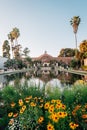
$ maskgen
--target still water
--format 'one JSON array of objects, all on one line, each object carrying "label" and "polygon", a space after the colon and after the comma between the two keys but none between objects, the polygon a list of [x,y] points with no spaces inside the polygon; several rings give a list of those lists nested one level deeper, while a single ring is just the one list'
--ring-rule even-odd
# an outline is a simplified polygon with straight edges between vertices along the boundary
[{"label": "still water", "polygon": [[26,80],[28,84],[29,85],[34,85],[42,87],[43,85],[50,86],[59,86],[57,87],[61,88],[67,85],[69,86],[73,84],[74,84],[75,81],[83,78],[82,77],[82,76],[74,74],[67,73],[62,72],[62,73],[57,74],[59,75],[41,75],[37,76],[32,74],[25,73],[21,73],[9,75],[0,75],[0,89],[8,85],[12,85],[17,87],[18,83],[19,84],[23,85],[25,82]]}]

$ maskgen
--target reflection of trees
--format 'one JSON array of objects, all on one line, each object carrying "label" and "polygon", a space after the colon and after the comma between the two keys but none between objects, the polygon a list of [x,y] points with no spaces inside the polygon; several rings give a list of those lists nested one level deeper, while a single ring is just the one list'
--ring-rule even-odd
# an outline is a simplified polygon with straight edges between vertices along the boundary
[{"label": "reflection of trees", "polygon": [[45,83],[49,82],[48,81],[52,80],[52,76],[48,75],[42,75],[38,78],[41,80]]},{"label": "reflection of trees", "polygon": [[81,75],[71,74],[72,73],[60,72],[60,70],[57,76],[52,75],[48,74],[50,75],[45,75],[35,76],[34,74],[34,77],[32,73],[31,75],[30,72],[28,76],[26,73],[19,73],[10,75],[6,75],[5,77],[6,81],[6,85],[8,85],[10,81],[13,81],[15,87],[19,88],[21,83],[21,79],[24,78],[24,80],[28,80],[27,81],[33,76],[34,78],[38,78],[40,80],[44,83],[48,83],[49,82],[53,79],[55,78],[58,79],[63,86],[65,85],[69,85],[72,84],[77,80],[81,79],[82,78]]},{"label": "reflection of trees", "polygon": [[18,82],[19,84],[22,77],[23,77],[23,73],[16,73],[18,74],[6,75],[5,78],[7,82],[8,85],[10,81],[13,81],[15,86],[18,86]]},{"label": "reflection of trees", "polygon": [[60,74],[56,77],[60,80],[61,84],[67,84],[65,85],[69,84],[73,84],[76,80],[81,79],[81,75],[73,74],[64,72],[60,72]]}]

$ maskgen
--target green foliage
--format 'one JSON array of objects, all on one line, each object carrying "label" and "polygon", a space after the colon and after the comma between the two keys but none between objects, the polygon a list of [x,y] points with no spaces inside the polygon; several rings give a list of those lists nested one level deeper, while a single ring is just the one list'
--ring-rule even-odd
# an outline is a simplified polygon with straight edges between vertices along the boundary
[{"label": "green foliage", "polygon": [[11,58],[10,57],[10,46],[8,40],[5,40],[2,46],[3,52],[3,57]]},{"label": "green foliage", "polygon": [[79,68],[80,66],[80,61],[76,59],[72,59],[70,63],[70,67],[75,68]]},{"label": "green foliage", "polygon": [[61,49],[59,56],[64,57],[71,57],[75,56],[75,49],[67,48],[63,49]]},{"label": "green foliage", "polygon": [[[19,85],[20,88],[9,86],[7,86],[1,90],[0,91],[0,103],[1,101],[0,108],[0,128],[1,130],[4,125],[6,127],[4,128],[11,130],[14,126],[16,130],[17,129],[26,130],[33,129],[44,130],[51,125],[51,127],[54,127],[56,129],[66,130],[70,130],[70,126],[71,128],[72,126],[77,129],[85,130],[83,129],[87,127],[85,120],[87,113],[87,84],[80,84],[76,85],[76,84],[71,87],[67,86],[65,88],[59,89],[59,87],[58,86],[52,87],[53,86],[48,86],[46,89],[44,85],[41,89],[40,86],[35,85],[31,84],[29,86],[26,81],[24,85]],[[12,120],[14,120],[14,125],[8,124],[9,121],[11,123]],[[9,113],[13,113],[13,116],[9,117],[8,115]],[[46,103],[49,104],[49,109],[47,108],[46,107]],[[61,113],[59,117],[56,117],[58,113]],[[54,111],[56,113],[50,113],[50,111]],[[74,123],[74,126],[71,124]],[[41,121],[41,123],[39,122],[37,121]],[[14,106],[11,105],[14,104]],[[58,105],[57,107],[55,106]],[[38,119],[41,118],[40,120]],[[62,117],[61,115],[62,113]],[[50,120],[50,124],[49,123]]]}]

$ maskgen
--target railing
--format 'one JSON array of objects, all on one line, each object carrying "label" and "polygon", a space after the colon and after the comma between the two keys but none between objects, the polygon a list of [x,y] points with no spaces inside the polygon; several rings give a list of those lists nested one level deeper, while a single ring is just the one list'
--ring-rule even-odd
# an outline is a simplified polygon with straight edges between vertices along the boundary
[{"label": "railing", "polygon": [[9,70],[1,72],[0,71],[0,75],[6,75],[11,74],[20,73],[30,71],[33,69],[28,69],[30,68],[26,69],[16,70]]},{"label": "railing", "polygon": [[[0,72],[0,75],[5,75],[12,74],[26,72],[30,72],[35,70],[31,68],[26,68],[28,69],[15,70],[11,70]],[[67,69],[62,68],[58,67],[56,67],[56,70],[67,72],[80,75],[87,75],[87,71],[74,70],[69,68]]]},{"label": "railing", "polygon": [[72,69],[68,68],[69,69],[59,68],[60,67],[56,68],[60,71],[68,72],[71,73],[81,75],[87,75],[87,71],[77,70]]}]

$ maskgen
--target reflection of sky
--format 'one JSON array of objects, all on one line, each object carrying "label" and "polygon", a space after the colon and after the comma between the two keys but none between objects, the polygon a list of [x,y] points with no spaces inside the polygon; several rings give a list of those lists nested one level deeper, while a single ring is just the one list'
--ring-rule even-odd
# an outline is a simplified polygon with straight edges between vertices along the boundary
[{"label": "reflection of sky", "polygon": [[61,84],[59,80],[57,79],[53,79],[49,81],[46,83],[45,83],[41,80],[38,78],[31,78],[28,82],[29,85],[35,85],[33,86],[43,87],[45,84],[45,88],[49,86],[52,87],[57,87],[57,85],[60,89],[61,88]]},{"label": "reflection of sky", "polygon": [[[51,88],[58,87],[60,89],[61,89],[63,85],[61,85],[60,80],[56,79],[56,78],[51,80],[46,83],[39,79],[40,78],[35,78],[33,77],[31,78],[27,81],[29,86],[34,86],[42,88],[44,86],[46,87],[44,88],[53,87]],[[3,75],[0,75],[0,89],[6,81],[6,77],[5,79]],[[21,80],[21,84],[22,86],[25,82],[25,78],[22,78]],[[14,87],[14,80],[13,80],[9,82],[9,85],[13,85]]]}]

